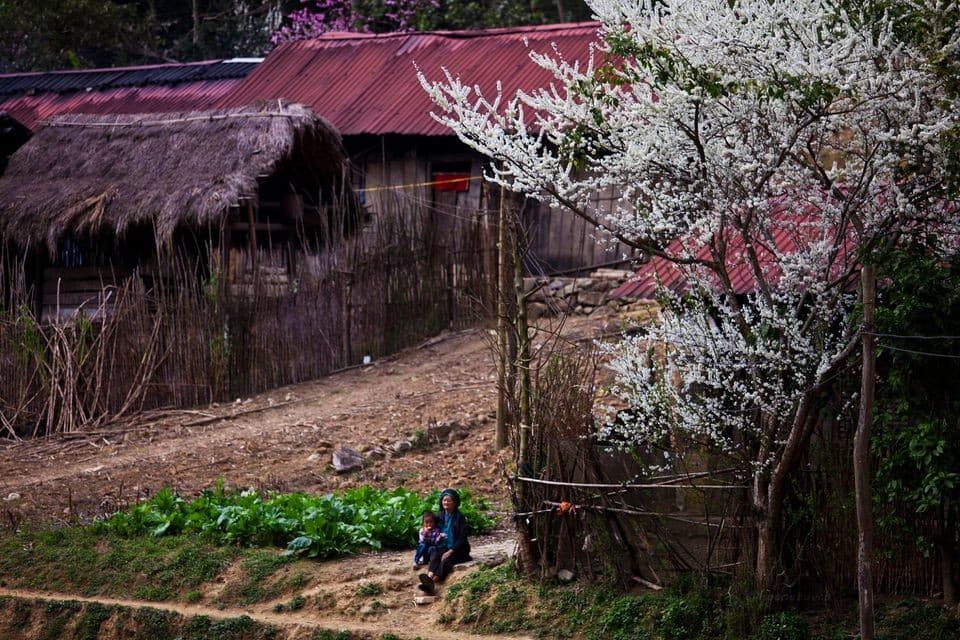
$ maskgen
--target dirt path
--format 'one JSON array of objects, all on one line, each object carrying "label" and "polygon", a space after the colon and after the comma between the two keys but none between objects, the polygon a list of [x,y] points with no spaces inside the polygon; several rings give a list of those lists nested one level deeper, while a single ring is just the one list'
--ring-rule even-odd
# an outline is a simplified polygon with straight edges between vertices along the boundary
[{"label": "dirt path", "polygon": [[[495,388],[493,363],[482,330],[470,330],[441,336],[391,358],[316,381],[295,385],[226,405],[212,405],[187,412],[170,411],[151,422],[123,432],[108,431],[32,441],[0,443],[0,498],[15,517],[31,521],[89,519],[169,485],[187,495],[196,494],[222,477],[227,485],[271,490],[323,492],[364,484],[380,487],[404,486],[424,491],[447,485],[469,485],[473,491],[497,500],[504,496],[504,486],[497,471],[498,456],[492,453]],[[366,462],[363,470],[339,476],[329,467],[333,449],[345,446],[362,451],[378,446],[386,447],[426,429],[431,421],[454,420],[464,425],[463,439]],[[439,463],[434,451],[441,445],[447,452]]]},{"label": "dirt path", "polygon": [[[438,620],[443,602],[418,605],[413,599],[420,594],[415,587],[418,579],[409,567],[410,554],[405,551],[365,554],[337,561],[318,563],[313,586],[300,593],[307,605],[296,611],[277,612],[275,606],[289,601],[289,596],[278,602],[270,601],[244,607],[207,606],[202,604],[158,602],[106,597],[87,597],[66,593],[0,588],[0,596],[43,601],[73,601],[136,609],[147,607],[188,617],[205,616],[215,620],[244,616],[281,629],[287,638],[298,636],[298,630],[314,631],[324,629],[332,631],[346,630],[375,637],[390,633],[402,638],[425,638],[447,640],[490,638],[444,627]],[[508,536],[500,535],[477,539],[473,552],[474,562],[457,567],[447,583],[452,584],[466,575],[476,563],[495,564],[505,561],[513,551],[513,542]],[[356,599],[359,585],[375,582],[383,590],[376,598],[377,606],[350,606],[350,598]],[[335,598],[339,606],[329,609],[320,609],[315,605],[326,597]],[[497,634],[498,640],[529,640],[529,636]],[[355,615],[346,615],[346,611],[355,611]]]}]

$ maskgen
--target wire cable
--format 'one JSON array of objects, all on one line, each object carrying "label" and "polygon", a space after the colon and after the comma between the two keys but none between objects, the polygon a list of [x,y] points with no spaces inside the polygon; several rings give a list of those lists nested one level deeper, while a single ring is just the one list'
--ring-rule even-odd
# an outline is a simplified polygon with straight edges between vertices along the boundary
[{"label": "wire cable", "polygon": [[884,349],[892,351],[900,352],[924,356],[945,358],[950,359],[960,359],[960,354],[952,354],[922,351],[907,349],[896,347],[883,343],[882,342],[879,346]]},{"label": "wire cable", "polygon": [[930,336],[922,335],[903,335],[864,331],[863,334],[881,338],[909,339],[924,340],[960,340],[960,336],[944,335],[934,335]]}]

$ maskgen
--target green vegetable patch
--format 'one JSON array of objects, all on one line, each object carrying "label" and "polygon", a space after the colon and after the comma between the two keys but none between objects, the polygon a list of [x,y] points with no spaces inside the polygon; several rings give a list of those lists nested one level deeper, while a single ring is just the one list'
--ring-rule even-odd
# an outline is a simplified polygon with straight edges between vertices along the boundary
[{"label": "green vegetable patch", "polygon": [[[364,487],[337,494],[314,496],[302,493],[262,495],[254,491],[225,491],[221,485],[189,501],[165,487],[151,499],[89,526],[25,531],[0,536],[0,578],[7,587],[41,590],[92,596],[133,597],[140,600],[197,602],[204,599],[204,586],[238,563],[240,580],[229,583],[216,600],[224,604],[246,604],[274,598],[301,588],[308,577],[301,572],[278,579],[273,575],[296,557],[332,558],[367,549],[414,547],[421,513],[425,508],[436,508],[439,493],[424,497],[403,489],[384,491]],[[486,514],[487,505],[463,492],[462,510],[476,533],[486,532],[495,524]]]},{"label": "green vegetable patch", "polygon": [[[423,509],[437,509],[439,491],[425,498],[405,489],[383,490],[361,487],[338,494],[315,496],[303,493],[273,493],[263,496],[256,491],[227,492],[220,486],[188,502],[167,487],[153,497],[96,525],[98,530],[124,537],[159,537],[167,535],[190,534],[218,545],[265,547],[285,547],[287,553],[317,558],[331,558],[350,554],[362,549],[410,548],[416,545],[416,534]],[[475,534],[491,530],[494,522],[486,513],[488,506],[482,499],[471,499],[469,492],[463,490],[461,509]]]}]

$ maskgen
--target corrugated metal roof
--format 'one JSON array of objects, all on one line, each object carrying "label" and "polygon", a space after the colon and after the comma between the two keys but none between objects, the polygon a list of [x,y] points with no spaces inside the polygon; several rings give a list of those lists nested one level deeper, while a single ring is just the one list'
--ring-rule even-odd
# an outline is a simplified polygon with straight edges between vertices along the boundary
[{"label": "corrugated metal roof", "polygon": [[553,77],[529,61],[529,52],[550,53],[554,42],[566,60],[587,60],[590,44],[596,41],[597,23],[577,23],[478,31],[376,34],[329,33],[315,39],[284,43],[272,51],[244,82],[226,96],[220,106],[237,106],[265,99],[285,99],[306,104],[325,117],[344,135],[374,134],[450,135],[449,130],[432,119],[429,114],[435,107],[417,81],[415,64],[431,79],[443,79],[442,67],[482,90],[491,99],[500,80],[505,96],[512,96],[518,89],[531,90],[549,85]]},{"label": "corrugated metal roof", "polygon": [[101,91],[118,87],[145,86],[228,79],[243,79],[257,66],[258,59],[216,60],[184,63],[96,69],[6,74],[0,74],[0,96],[20,95],[26,93],[66,93],[74,91]]},{"label": "corrugated metal roof", "polygon": [[[764,272],[766,281],[775,285],[783,273],[777,256],[796,254],[800,246],[805,246],[815,239],[816,218],[811,215],[781,211],[776,217],[768,237],[751,241],[760,269]],[[635,276],[610,293],[612,297],[635,298],[652,298],[661,287],[677,293],[683,293],[690,288],[683,271],[672,262],[662,257],[653,257],[638,269]],[[747,246],[740,234],[730,232],[725,234],[726,246],[725,266],[734,293],[741,295],[754,292],[758,285],[748,258]],[[838,277],[855,259],[849,237],[842,246],[833,266],[833,276]],[[670,243],[665,253],[672,256],[679,256],[688,241],[684,237]],[[697,259],[706,260],[710,258],[708,245],[702,245],[694,251]]]},{"label": "corrugated metal roof", "polygon": [[210,109],[257,66],[256,60],[216,61],[105,69],[0,75],[0,107],[30,129],[34,129],[42,122],[56,115],[68,113],[99,114],[124,114],[186,111]]}]

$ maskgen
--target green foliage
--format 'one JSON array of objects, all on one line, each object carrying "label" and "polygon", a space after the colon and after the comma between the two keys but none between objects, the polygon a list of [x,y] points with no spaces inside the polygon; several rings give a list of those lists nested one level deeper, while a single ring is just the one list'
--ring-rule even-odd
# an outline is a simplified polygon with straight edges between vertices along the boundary
[{"label": "green foliage", "polygon": [[960,637],[960,619],[937,605],[907,601],[888,610],[884,609],[878,614],[876,640],[951,640]]},{"label": "green foliage", "polygon": [[176,618],[176,614],[147,607],[140,607],[134,614],[134,621],[137,627],[136,633],[133,637],[138,640],[153,640],[159,638],[166,638],[173,637],[173,630]]},{"label": "green foliage", "polygon": [[38,531],[29,530],[0,538],[0,577],[11,587],[71,592],[89,596],[100,595],[135,595],[156,600],[165,600],[204,584],[220,573],[240,550],[231,548],[217,548],[194,538],[150,538],[128,539],[106,535],[90,526]]},{"label": "green foliage", "polygon": [[[879,261],[890,280],[877,311],[878,333],[894,336],[917,336],[921,337],[881,337],[879,353],[886,370],[877,393],[876,430],[872,443],[877,463],[875,482],[880,524],[892,533],[912,536],[921,549],[929,553],[933,542],[914,526],[917,519],[902,514],[930,514],[940,521],[938,529],[942,531],[960,516],[960,398],[955,392],[956,381],[960,376],[960,339],[949,337],[960,335],[960,259],[947,264],[938,258],[936,249],[919,240],[915,244],[882,256]],[[932,357],[931,352],[948,357]]]},{"label": "green foliage", "polygon": [[[777,636],[754,636],[760,629],[761,612],[751,591],[741,595],[727,582],[707,579],[699,576],[684,575],[662,591],[639,595],[625,594],[616,586],[602,583],[586,584],[529,584],[508,565],[492,569],[480,568],[447,588],[445,618],[449,622],[456,621],[482,633],[531,632],[540,638],[576,638],[580,640],[742,640],[746,638],[766,640]],[[794,631],[801,628],[802,617],[790,612],[770,616],[770,630],[776,630],[776,621],[781,621],[784,629]],[[796,634],[782,637],[786,640],[809,637]]]},{"label": "green foliage", "polygon": [[345,630],[335,631],[325,629],[314,631],[311,637],[311,640],[350,640],[350,636],[349,632]]},{"label": "green foliage", "polygon": [[423,449],[426,445],[426,432],[422,429],[417,429],[414,434],[413,438],[411,440],[413,447],[417,449]]},{"label": "green foliage", "polygon": [[183,638],[183,640],[270,640],[278,636],[274,627],[256,622],[246,615],[213,621],[206,616],[194,616],[183,624],[179,634],[171,637]]},{"label": "green foliage", "polygon": [[358,596],[365,597],[369,597],[381,595],[383,592],[383,588],[379,583],[373,582],[366,582],[358,586],[356,592]]},{"label": "green foliage", "polygon": [[145,16],[131,3],[106,0],[47,0],[41,3],[30,0],[6,0],[0,3],[0,71],[27,71],[44,69],[75,68],[102,65],[118,65],[140,58],[142,41],[147,31]]},{"label": "green foliage", "polygon": [[80,606],[77,602],[69,601],[50,601],[44,604],[44,611],[48,615],[38,635],[38,640],[57,640],[63,636],[66,626],[80,610]]},{"label": "green foliage", "polygon": [[763,617],[758,633],[754,636],[755,640],[809,640],[811,636],[807,620],[802,615],[792,612],[781,612]]},{"label": "green foliage", "polygon": [[457,602],[460,610],[460,623],[473,625],[481,633],[506,633],[532,629],[533,622],[527,609],[527,603],[532,592],[532,587],[521,580],[511,566],[502,565],[492,569],[484,567],[479,568],[448,588],[445,597],[446,602]]},{"label": "green foliage", "polygon": [[241,564],[242,573],[238,578],[227,585],[218,598],[219,604],[234,604],[247,605],[275,598],[281,594],[285,587],[282,580],[271,579],[277,571],[291,561],[290,557],[281,555],[272,551],[258,550],[246,556]]},{"label": "green foliage", "polygon": [[[364,486],[336,495],[313,496],[302,493],[261,495],[255,491],[225,492],[220,488],[205,492],[190,502],[185,501],[169,488],[162,489],[151,499],[133,506],[129,511],[116,514],[97,525],[101,530],[123,536],[159,536],[183,533],[195,533],[215,543],[248,546],[285,546],[288,554],[301,554],[322,558],[342,556],[364,548],[407,548],[415,544],[420,515],[426,508],[436,508],[439,491],[423,499],[407,489],[379,490]],[[481,499],[471,500],[469,492],[463,490],[461,509],[474,533],[482,533],[491,529],[495,522],[485,513],[489,506]]]}]

